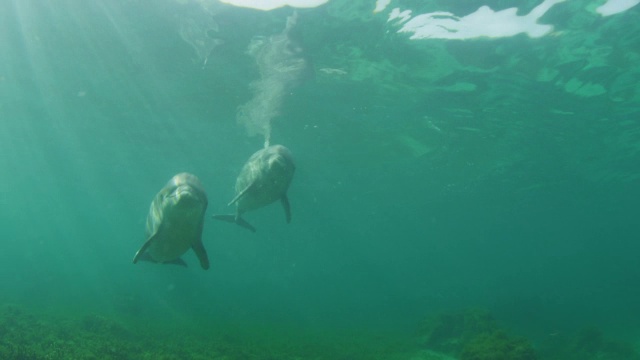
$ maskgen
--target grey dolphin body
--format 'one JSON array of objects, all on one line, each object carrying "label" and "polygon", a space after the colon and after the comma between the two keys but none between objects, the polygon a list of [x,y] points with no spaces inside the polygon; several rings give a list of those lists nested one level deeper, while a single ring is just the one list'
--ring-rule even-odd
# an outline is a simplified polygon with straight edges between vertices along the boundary
[{"label": "grey dolphin body", "polygon": [[209,260],[201,239],[205,213],[208,203],[205,191],[197,177],[187,173],[181,173],[174,176],[156,196],[151,204],[146,224],[146,232],[147,240],[138,251],[133,260],[133,264],[141,260],[162,263],[168,263],[186,266],[185,262],[180,258],[189,248],[193,249],[198,258],[203,269],[209,269]]},{"label": "grey dolphin body", "polygon": [[251,156],[243,167],[236,181],[235,189],[237,194],[228,205],[236,204],[236,213],[232,215],[213,215],[217,219],[235,223],[254,232],[255,228],[240,217],[243,213],[263,207],[276,201],[280,200],[285,212],[287,224],[291,221],[291,213],[289,201],[286,193],[294,175],[295,167],[291,153],[287,148],[281,145],[273,145],[258,151]]}]

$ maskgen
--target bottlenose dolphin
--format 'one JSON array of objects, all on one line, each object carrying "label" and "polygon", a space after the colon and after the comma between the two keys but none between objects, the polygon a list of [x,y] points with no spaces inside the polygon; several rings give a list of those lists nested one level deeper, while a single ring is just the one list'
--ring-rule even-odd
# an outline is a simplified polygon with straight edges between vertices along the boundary
[{"label": "bottlenose dolphin", "polygon": [[162,263],[168,263],[186,266],[185,262],[180,258],[189,248],[193,249],[199,260],[201,267],[205,270],[209,268],[209,260],[201,239],[203,228],[204,216],[208,203],[206,193],[199,180],[196,176],[188,173],[181,173],[174,176],[156,196],[151,204],[146,224],[146,232],[147,240],[137,252],[133,260],[134,264],[141,260]]},{"label": "bottlenose dolphin", "polygon": [[287,148],[281,145],[272,145],[258,151],[253,154],[244,165],[236,181],[235,189],[237,194],[228,205],[236,204],[236,213],[231,215],[214,215],[213,218],[235,223],[254,232],[255,228],[243,219],[241,215],[246,212],[263,207],[276,201],[280,200],[285,212],[287,224],[291,221],[291,213],[289,201],[286,193],[294,175],[295,167],[291,153]]}]

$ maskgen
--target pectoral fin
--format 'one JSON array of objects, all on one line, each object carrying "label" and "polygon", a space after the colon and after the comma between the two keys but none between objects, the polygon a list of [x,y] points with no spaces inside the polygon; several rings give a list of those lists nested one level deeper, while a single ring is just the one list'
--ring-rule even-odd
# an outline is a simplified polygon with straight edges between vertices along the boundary
[{"label": "pectoral fin", "polygon": [[155,263],[157,262],[146,252],[144,252],[140,254],[136,254],[136,256],[134,259],[134,264],[138,262],[139,261],[145,261]]},{"label": "pectoral fin", "polygon": [[200,240],[193,244],[192,248],[198,258],[200,262],[201,267],[206,270],[209,269],[210,265],[208,257],[206,250],[203,245],[202,241]]},{"label": "pectoral fin", "polygon": [[235,196],[228,204],[228,206],[229,206],[235,203],[251,189],[254,187],[255,182],[253,182]]},{"label": "pectoral fin", "polygon": [[140,260],[153,261],[148,254],[145,253],[147,249],[151,244],[155,237],[157,233],[152,234],[149,238],[136,253],[133,259],[133,263],[135,264],[136,263]]},{"label": "pectoral fin", "polygon": [[291,221],[291,213],[290,204],[287,196],[286,194],[281,197],[281,203],[284,209],[287,223],[290,223]]}]

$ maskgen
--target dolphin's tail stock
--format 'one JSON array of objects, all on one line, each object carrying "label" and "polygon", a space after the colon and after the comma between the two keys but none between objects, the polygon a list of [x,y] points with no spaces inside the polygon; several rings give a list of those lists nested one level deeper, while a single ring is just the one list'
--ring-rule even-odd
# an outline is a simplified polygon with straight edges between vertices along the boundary
[{"label": "dolphin's tail stock", "polygon": [[236,224],[253,232],[256,232],[256,229],[250,224],[239,216],[237,216],[234,214],[230,214],[228,215],[213,215],[212,217],[215,219],[224,221]]}]

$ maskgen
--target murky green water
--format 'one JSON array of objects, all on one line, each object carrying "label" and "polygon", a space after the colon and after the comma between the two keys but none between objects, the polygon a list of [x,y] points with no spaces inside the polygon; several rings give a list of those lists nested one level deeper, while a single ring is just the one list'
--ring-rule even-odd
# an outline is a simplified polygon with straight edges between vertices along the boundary
[{"label": "murky green water", "polygon": [[[318,7],[263,11],[203,0],[115,1],[47,0],[0,0],[0,305],[0,355],[6,358],[63,359],[113,358],[220,359],[445,359],[637,359],[640,340],[639,241],[640,149],[640,8],[632,1],[449,1],[378,0],[332,0]],[[142,262],[134,265],[131,260],[145,240],[145,223],[151,200],[173,175],[185,171],[198,175],[209,199],[202,238],[212,267],[204,271],[191,250],[181,257],[189,267]],[[247,158],[266,143],[287,145],[296,160],[296,172],[288,194],[293,219],[289,225],[278,202],[242,215],[258,232],[210,218],[214,214],[234,213],[235,180]],[[510,341],[535,353],[481,355],[473,351]]]}]

